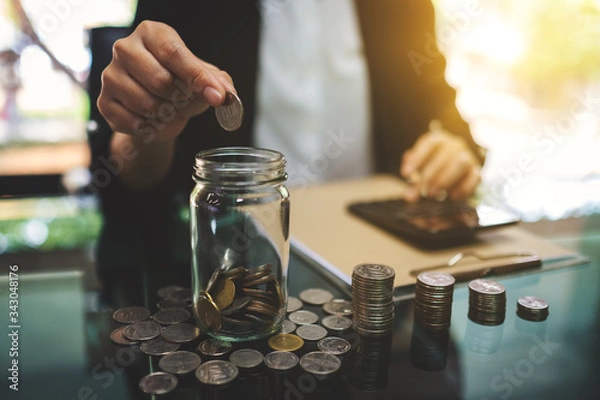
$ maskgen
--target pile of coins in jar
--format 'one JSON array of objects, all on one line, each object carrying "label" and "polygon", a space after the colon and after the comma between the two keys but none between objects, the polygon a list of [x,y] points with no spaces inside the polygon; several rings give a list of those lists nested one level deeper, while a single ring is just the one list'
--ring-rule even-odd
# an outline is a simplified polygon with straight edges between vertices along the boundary
[{"label": "pile of coins in jar", "polygon": [[278,281],[272,272],[271,264],[264,264],[254,268],[239,267],[220,273],[215,273],[209,282],[205,292],[200,293],[196,305],[196,315],[202,325],[215,332],[221,331],[236,334],[246,334],[250,335],[255,332],[259,332],[274,326],[280,313],[280,309],[283,305],[283,297]]}]

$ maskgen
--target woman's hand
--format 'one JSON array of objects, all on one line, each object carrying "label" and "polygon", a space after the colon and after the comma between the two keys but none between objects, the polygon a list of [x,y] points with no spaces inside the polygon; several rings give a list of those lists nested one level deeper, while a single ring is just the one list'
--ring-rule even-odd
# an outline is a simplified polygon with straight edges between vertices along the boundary
[{"label": "woman's hand", "polygon": [[412,183],[405,193],[405,200],[412,202],[417,201],[419,197],[444,198],[448,197],[453,200],[463,199],[472,195],[477,187],[481,180],[481,165],[466,142],[460,137],[436,127],[420,137],[411,149],[405,152],[403,156],[400,171],[401,175]]},{"label": "woman's hand", "polygon": [[[186,46],[175,30],[163,23],[144,20],[131,35],[116,42],[113,48],[113,59],[102,75],[102,89],[97,101],[97,107],[114,131],[155,142],[172,141],[180,134],[190,117],[203,113],[210,106],[217,107],[223,103],[226,91],[235,92],[231,76],[216,67],[197,58]],[[152,132],[151,138],[147,135]]]}]

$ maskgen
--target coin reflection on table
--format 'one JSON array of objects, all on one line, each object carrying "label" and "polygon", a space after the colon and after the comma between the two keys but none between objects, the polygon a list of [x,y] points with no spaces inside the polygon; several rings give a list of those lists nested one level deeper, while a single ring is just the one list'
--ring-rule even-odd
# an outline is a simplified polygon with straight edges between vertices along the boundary
[{"label": "coin reflection on table", "polygon": [[497,352],[500,347],[502,340],[504,328],[504,324],[494,326],[482,325],[467,319],[467,325],[465,335],[465,346],[469,351],[480,354],[492,354]]},{"label": "coin reflection on table", "polygon": [[446,368],[448,356],[449,338],[449,329],[435,329],[424,327],[414,322],[411,339],[410,356],[411,364],[416,368],[423,371],[432,372],[442,371]]},{"label": "coin reflection on table", "polygon": [[392,334],[385,335],[362,337],[358,347],[352,375],[352,384],[361,390],[368,391],[380,390],[387,386],[388,370],[391,357],[392,338]]}]

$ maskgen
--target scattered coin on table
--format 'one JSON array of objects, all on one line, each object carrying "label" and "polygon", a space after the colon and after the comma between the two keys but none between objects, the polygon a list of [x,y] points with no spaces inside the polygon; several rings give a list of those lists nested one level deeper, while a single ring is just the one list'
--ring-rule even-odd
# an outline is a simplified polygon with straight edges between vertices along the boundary
[{"label": "scattered coin on table", "polygon": [[318,315],[312,311],[304,310],[300,310],[293,312],[288,315],[288,319],[292,322],[298,325],[311,324],[316,323],[319,319]]},{"label": "scattered coin on table", "polygon": [[159,311],[155,313],[152,317],[154,321],[162,325],[171,325],[177,323],[181,323],[187,321],[192,315],[186,310],[182,308],[167,308]]},{"label": "scattered coin on table", "polygon": [[179,323],[167,326],[162,332],[162,337],[166,340],[170,342],[177,343],[187,343],[192,341],[196,339],[200,334],[199,328],[192,324],[186,323]]},{"label": "scattered coin on table", "polygon": [[123,335],[123,331],[126,327],[122,326],[115,329],[111,332],[110,337],[111,341],[116,344],[121,345],[133,345],[138,344],[138,341],[133,341],[128,339]]},{"label": "scattered coin on table", "polygon": [[299,295],[300,300],[306,303],[313,305],[322,305],[329,302],[333,300],[333,294],[327,290],[316,288],[311,288],[302,291]]},{"label": "scattered coin on table", "polygon": [[144,321],[140,322],[137,322],[127,326],[123,331],[125,337],[130,340],[139,341],[143,341],[152,339],[160,336],[162,329],[161,325],[155,322],[151,321]]},{"label": "scattered coin on table", "polygon": [[294,333],[294,332],[297,328],[296,324],[287,319],[284,319],[282,323],[281,329],[280,333]]},{"label": "scattered coin on table", "polygon": [[191,301],[193,293],[192,293],[191,289],[187,288],[180,288],[170,293],[168,299],[176,300],[181,301]]},{"label": "scattered coin on table", "polygon": [[176,351],[180,348],[180,344],[169,342],[165,340],[160,336],[156,337],[156,338],[142,342],[140,346],[140,350],[144,353],[151,356],[163,356]]},{"label": "scattered coin on table", "polygon": [[331,337],[326,337],[320,340],[317,345],[320,350],[326,353],[337,355],[341,355],[347,353],[351,348],[351,344],[346,340],[340,337],[330,336]]},{"label": "scattered coin on table", "polygon": [[302,369],[307,372],[316,375],[329,375],[339,370],[341,366],[341,360],[335,355],[319,351],[314,351],[304,355],[300,358],[299,363]]},{"label": "scattered coin on table", "polygon": [[170,308],[187,308],[192,304],[188,301],[177,300],[168,298],[162,300],[157,303],[157,308],[161,310],[167,309]]},{"label": "scattered coin on table", "polygon": [[176,387],[178,382],[176,377],[171,374],[163,372],[155,372],[144,377],[140,380],[139,385],[140,389],[145,393],[153,395],[157,395],[164,394],[171,392]]},{"label": "scattered coin on table", "polygon": [[291,296],[288,297],[287,307],[286,311],[289,313],[296,311],[302,308],[303,304],[301,300],[295,297]]},{"label": "scattered coin on table", "polygon": [[176,375],[184,375],[196,370],[203,360],[196,354],[188,351],[177,351],[166,355],[160,359],[158,365],[163,371]]},{"label": "scattered coin on table", "polygon": [[352,320],[346,317],[338,315],[329,315],[324,317],[321,321],[322,325],[326,328],[332,331],[337,332],[342,332],[348,329],[352,326]]},{"label": "scattered coin on table", "polygon": [[330,302],[323,304],[322,309],[327,313],[333,315],[345,316],[349,316],[353,314],[352,306],[352,302],[347,300],[339,299],[335,299]]},{"label": "scattered coin on table", "polygon": [[198,345],[198,351],[202,354],[208,357],[219,357],[223,356],[227,354],[232,350],[232,346],[230,342],[211,338],[203,341]]},{"label": "scattered coin on table", "polygon": [[290,370],[295,367],[299,363],[299,359],[294,353],[286,351],[274,351],[269,353],[264,356],[264,364],[269,368],[273,370],[282,371]]},{"label": "scattered coin on table", "polygon": [[221,360],[211,360],[213,361],[208,361],[202,364],[196,369],[195,376],[201,383],[209,385],[224,385],[231,382],[238,376],[239,372],[238,368],[230,362]]},{"label": "scattered coin on table", "polygon": [[262,364],[264,357],[260,351],[253,349],[245,348],[234,351],[229,357],[229,361],[235,365],[239,368],[248,369],[255,368]]},{"label": "scattered coin on table", "polygon": [[268,344],[273,350],[280,351],[286,351],[290,352],[298,350],[304,345],[303,339],[298,336],[294,334],[285,334],[276,334],[272,336],[268,339]]},{"label": "scattered coin on table", "polygon": [[220,106],[215,108],[215,113],[217,120],[222,128],[227,131],[235,131],[242,125],[244,114],[244,109],[241,101],[237,95],[231,92],[227,92],[225,102]]},{"label": "scattered coin on table", "polygon": [[296,334],[300,337],[305,340],[312,341],[316,341],[321,339],[327,336],[327,330],[323,327],[319,325],[313,324],[300,325],[296,330]]},{"label": "scattered coin on table", "polygon": [[127,307],[116,310],[113,314],[113,319],[119,323],[130,324],[147,320],[151,314],[147,308],[135,306]]}]

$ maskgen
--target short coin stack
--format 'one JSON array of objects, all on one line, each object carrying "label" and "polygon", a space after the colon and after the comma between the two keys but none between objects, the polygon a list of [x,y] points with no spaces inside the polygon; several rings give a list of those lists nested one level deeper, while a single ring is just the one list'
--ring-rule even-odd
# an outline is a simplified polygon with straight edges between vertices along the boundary
[{"label": "short coin stack", "polygon": [[469,307],[468,316],[470,320],[478,324],[493,326],[502,324],[504,322],[506,310],[506,291],[504,286],[497,282],[484,279],[477,279],[469,282]]},{"label": "short coin stack", "polygon": [[354,268],[352,276],[353,317],[353,326],[356,332],[362,335],[377,335],[392,332],[394,317],[393,290],[395,274],[395,270],[389,266],[377,264],[360,264]]},{"label": "short coin stack", "polygon": [[415,293],[414,314],[415,322],[421,326],[427,328],[441,329],[450,327],[453,295],[455,279],[450,274],[433,272],[422,272],[417,278]]},{"label": "short coin stack", "polygon": [[517,304],[517,315],[522,319],[534,322],[538,322],[546,320],[549,314],[549,305],[545,300],[541,299],[531,296],[523,296],[518,299]]}]

